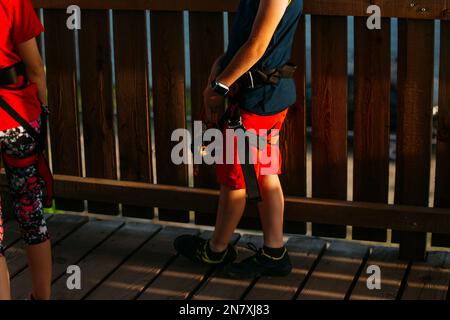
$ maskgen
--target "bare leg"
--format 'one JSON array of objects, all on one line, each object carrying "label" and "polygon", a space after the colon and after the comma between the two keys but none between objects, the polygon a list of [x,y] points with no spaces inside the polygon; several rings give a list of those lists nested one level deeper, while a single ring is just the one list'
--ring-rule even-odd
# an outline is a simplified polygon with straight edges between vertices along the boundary
[{"label": "bare leg", "polygon": [[221,185],[219,204],[215,229],[210,243],[211,251],[220,252],[226,249],[232,237],[234,232],[238,225],[242,217],[245,208],[246,200],[246,193],[245,189],[233,190],[228,187]]},{"label": "bare leg", "polygon": [[278,175],[269,175],[265,176],[260,176],[259,181],[263,201],[258,204],[258,208],[264,235],[264,245],[271,248],[280,248],[284,246],[283,235],[284,202],[284,198],[282,189]]},{"label": "bare leg", "polygon": [[51,246],[50,239],[44,242],[36,245],[29,245],[27,248],[28,264],[31,272],[32,282],[32,292],[34,299],[39,300],[49,300],[51,296],[52,265]]},{"label": "bare leg", "polygon": [[9,274],[5,258],[4,257],[0,257],[0,300],[9,300],[11,299],[10,292],[10,283]]}]

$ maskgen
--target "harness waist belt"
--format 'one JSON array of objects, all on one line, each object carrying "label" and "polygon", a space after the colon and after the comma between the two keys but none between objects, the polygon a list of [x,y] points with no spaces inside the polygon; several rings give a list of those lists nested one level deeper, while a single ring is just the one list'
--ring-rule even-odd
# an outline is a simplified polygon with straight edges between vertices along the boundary
[{"label": "harness waist belt", "polygon": [[2,69],[0,69],[0,86],[5,86],[17,84],[19,81],[19,76],[26,76],[26,68],[24,63],[20,62],[10,67]]},{"label": "harness waist belt", "polygon": [[243,88],[254,88],[261,85],[277,85],[281,79],[290,79],[294,77],[297,66],[293,64],[289,63],[278,68],[269,70],[262,70],[258,69],[254,70],[250,70],[237,80],[237,83]]}]

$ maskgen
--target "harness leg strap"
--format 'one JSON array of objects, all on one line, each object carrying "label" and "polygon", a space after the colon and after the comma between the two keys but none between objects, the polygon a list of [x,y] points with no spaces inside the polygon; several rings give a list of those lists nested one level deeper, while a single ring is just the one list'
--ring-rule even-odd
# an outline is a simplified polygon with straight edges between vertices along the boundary
[{"label": "harness leg strap", "polygon": [[257,203],[262,201],[260,189],[257,176],[254,164],[250,161],[250,143],[248,138],[246,136],[245,141],[245,158],[243,162],[241,159],[241,167],[246,185],[246,189],[248,200],[253,203]]},{"label": "harness leg strap", "polygon": [[[244,135],[244,155],[242,160],[242,154],[238,149],[238,153],[241,157],[240,162],[243,175],[246,186],[246,191],[248,200],[253,203],[257,203],[262,201],[258,178],[256,173],[254,164],[250,160],[250,142],[248,137]],[[243,125],[240,111],[238,107],[234,107],[228,112],[229,116],[229,120],[228,123],[229,127],[235,130],[243,130],[244,134],[247,131],[244,125]]]}]

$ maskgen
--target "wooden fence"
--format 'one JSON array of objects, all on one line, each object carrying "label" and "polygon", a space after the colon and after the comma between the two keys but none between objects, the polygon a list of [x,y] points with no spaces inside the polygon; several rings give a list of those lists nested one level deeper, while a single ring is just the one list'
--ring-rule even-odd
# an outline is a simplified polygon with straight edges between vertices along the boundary
[{"label": "wooden fence", "polygon": [[[387,229],[395,229],[393,240],[400,242],[401,257],[411,259],[423,259],[427,232],[433,232],[433,245],[450,246],[450,86],[450,0],[397,1],[377,0],[305,0],[305,14],[311,14],[312,114],[307,114],[305,104],[305,81],[306,60],[305,19],[300,22],[292,61],[300,66],[296,77],[298,101],[291,109],[283,132],[284,174],[282,179],[286,195],[286,230],[304,234],[306,221],[311,222],[313,236],[346,237],[346,225],[353,226],[353,239],[386,241]],[[34,0],[35,8],[42,8],[45,26],[45,52],[49,92],[52,166],[56,175],[57,208],[75,211],[84,210],[84,200],[88,200],[88,210],[95,213],[118,214],[118,203],[123,204],[122,215],[152,218],[155,206],[159,208],[159,220],[189,222],[189,210],[195,210],[196,224],[211,224],[217,203],[217,194],[212,168],[201,167],[194,179],[194,188],[188,188],[189,176],[188,167],[174,165],[170,160],[172,130],[187,127],[186,88],[183,28],[183,10],[189,11],[192,120],[199,118],[201,94],[213,60],[224,51],[223,11],[229,11],[230,26],[238,0]],[[388,205],[391,61],[391,43],[390,20],[398,16],[398,87],[397,152],[395,186],[395,205]],[[348,128],[347,16],[355,16],[355,81],[353,202],[347,201]],[[439,100],[439,125],[434,209],[428,207],[430,189],[432,108],[435,24],[433,19],[441,19],[441,46]],[[312,116],[312,199],[306,199],[307,179],[306,116]],[[78,48],[75,42],[75,33],[66,28],[66,7],[77,3],[82,9],[82,28],[78,33]],[[382,10],[382,30],[366,29],[366,9],[371,4],[378,4]],[[242,226],[255,227],[255,209],[250,208]],[[150,10],[151,34],[147,35],[146,10]],[[151,39],[152,54],[148,55],[147,36]],[[112,9],[113,25],[110,31],[109,9]],[[77,53],[80,82],[79,91],[77,83]],[[148,72],[148,62],[152,61],[152,74]],[[114,113],[113,105],[117,105],[117,118]]]}]

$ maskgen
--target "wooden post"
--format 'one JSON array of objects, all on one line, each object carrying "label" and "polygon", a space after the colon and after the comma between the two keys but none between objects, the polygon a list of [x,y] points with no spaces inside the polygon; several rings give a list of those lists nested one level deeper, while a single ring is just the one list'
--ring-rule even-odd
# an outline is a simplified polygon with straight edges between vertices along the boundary
[{"label": "wooden post", "polygon": [[[312,16],[312,112],[312,181],[313,197],[338,199],[345,200],[347,196],[347,17],[334,17]],[[344,238],[346,234],[346,227],[314,224],[313,229],[313,235]]]},{"label": "wooden post", "polygon": [[[428,206],[429,198],[430,165],[431,157],[431,131],[434,61],[434,21],[417,21],[400,19],[399,24],[398,86],[397,161],[396,172],[395,203],[422,206]],[[400,246],[400,258],[405,259],[423,260],[425,256],[426,242],[426,233],[399,232],[394,236],[399,238]]]},{"label": "wooden post", "polygon": [[[48,98],[50,112],[49,125],[51,141],[52,166],[54,174],[61,174],[77,176],[82,176],[81,149],[79,123],[79,114],[77,96],[77,90],[74,31],[70,30],[65,27],[67,16],[64,10],[44,10],[45,28],[45,45]],[[56,199],[56,208],[69,211],[84,211],[84,201]]]},{"label": "wooden post", "polygon": [[[441,21],[441,48],[439,94],[439,114],[438,123],[437,146],[436,173],[435,206],[441,208],[450,208],[450,58],[450,22],[446,21]],[[438,246],[450,246],[450,235],[433,234],[432,239],[432,244]]]},{"label": "wooden post", "polygon": [[[293,49],[292,60],[298,67],[295,77],[297,94],[297,101],[294,105],[290,107],[285,123],[281,131],[281,136],[280,143],[283,161],[282,175],[279,177],[282,183],[284,194],[292,196],[306,196],[306,183],[307,179],[306,170],[306,155],[307,151],[306,138],[306,48],[305,25],[305,19],[302,15],[296,35]],[[302,234],[306,232],[306,223],[298,222],[290,222],[285,224],[285,231],[289,233],[300,233]]]},{"label": "wooden post", "polygon": [[[185,74],[183,24],[183,12],[151,12],[152,51],[154,111],[155,119],[155,138],[157,182],[165,184],[188,186],[187,165],[174,165],[171,159],[171,150],[176,143],[171,141],[172,132],[176,129],[186,128],[185,93]],[[159,218],[163,220],[189,222],[189,211],[167,211],[160,207]]]},{"label": "wooden post", "polygon": [[[83,12],[82,28],[80,32],[80,57],[81,89],[83,116],[83,128],[85,152],[86,175],[90,177],[117,179],[115,142],[114,135],[114,123],[112,81],[112,69],[110,35],[109,28],[109,14],[107,10],[88,10]],[[106,214],[118,214],[118,207],[110,204],[90,202],[88,206],[90,212]]]},{"label": "wooden post", "polygon": [[[353,201],[365,201],[387,203],[389,190],[389,155],[390,97],[390,29],[390,19],[383,18],[381,30],[369,30],[366,25],[366,18],[355,17],[355,75],[354,148]],[[353,237],[356,239],[386,242],[386,230],[353,227]]]},{"label": "wooden post", "polygon": [[[191,92],[192,129],[195,121],[201,120],[203,105],[203,91],[208,84],[208,80],[211,68],[215,60],[224,53],[224,44],[223,13],[205,13],[191,12],[189,20],[190,28]],[[217,189],[218,185],[216,181],[215,166],[205,165],[194,165],[194,186],[202,188],[210,188]],[[200,224],[213,225],[216,218],[212,215],[199,212],[195,212],[195,223]],[[225,110],[225,106],[223,106],[218,117],[222,115]]]},{"label": "wooden post", "polygon": [[[146,20],[145,11],[114,11],[114,32],[115,54],[116,86],[116,95],[118,118],[118,130],[121,180],[145,182],[153,182],[152,173],[149,94],[148,54],[146,31]],[[122,215],[151,219],[154,215],[154,208],[148,208],[124,205],[122,209]]]}]

